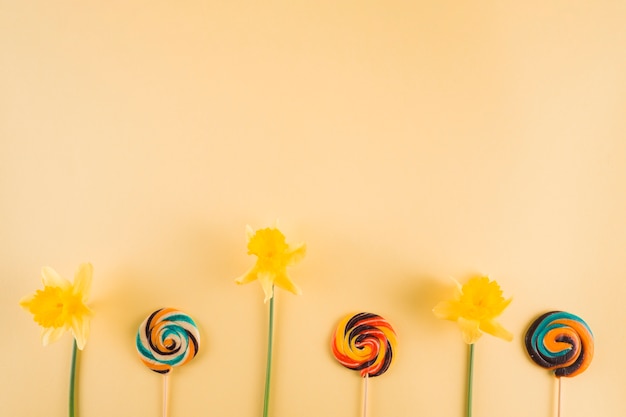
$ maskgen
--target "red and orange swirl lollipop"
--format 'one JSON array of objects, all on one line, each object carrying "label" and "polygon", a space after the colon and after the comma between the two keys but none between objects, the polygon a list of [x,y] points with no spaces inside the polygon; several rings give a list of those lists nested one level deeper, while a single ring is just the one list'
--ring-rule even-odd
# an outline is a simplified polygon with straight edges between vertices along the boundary
[{"label": "red and orange swirl lollipop", "polygon": [[332,350],[337,361],[347,368],[360,371],[362,377],[377,377],[387,371],[393,359],[393,351],[397,343],[395,331],[387,321],[378,315],[370,313],[360,313],[355,315],[350,315],[341,320],[332,338]]},{"label": "red and orange swirl lollipop", "polygon": [[364,393],[363,416],[367,416],[367,382],[369,377],[375,377],[381,375],[387,371],[393,360],[397,342],[395,332],[390,323],[380,316],[372,313],[363,312],[345,317],[340,321],[333,335],[331,345],[333,355],[339,363],[349,369],[359,371],[360,376],[364,378]]}]

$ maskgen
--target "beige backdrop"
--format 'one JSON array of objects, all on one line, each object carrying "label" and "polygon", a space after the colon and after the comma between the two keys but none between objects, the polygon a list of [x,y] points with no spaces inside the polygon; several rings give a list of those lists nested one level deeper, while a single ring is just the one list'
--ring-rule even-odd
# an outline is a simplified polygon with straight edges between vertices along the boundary
[{"label": "beige backdrop", "polygon": [[452,277],[463,280],[476,273],[489,274],[515,299],[500,321],[516,335],[512,343],[486,336],[476,345],[475,417],[551,417],[555,379],[528,359],[521,340],[530,321],[548,309],[563,309],[582,316],[596,336],[596,356],[583,375],[563,381],[563,417],[626,416],[626,316],[624,308],[626,265],[626,1],[508,1],[282,0],[269,2],[194,0],[0,0],[0,321],[2,333],[0,416],[65,417],[71,337],[42,348],[38,328],[17,300],[41,287],[39,269],[48,264],[70,279],[80,262],[91,261],[95,269],[91,305],[96,313],[81,364],[79,383],[80,417],[160,415],[161,377],[147,370],[137,359],[133,340],[140,322],[157,307],[175,306],[195,317],[202,333],[202,350],[193,362],[174,371],[171,380],[171,416],[261,416],[268,309],[257,283],[239,288],[232,281],[255,262],[245,251],[245,225],[262,228],[277,219],[290,242],[307,241],[309,253],[291,273],[305,293],[301,296],[278,292],[271,417],[360,416],[361,381],[356,374],[336,364],[329,350],[330,335],[341,316],[361,309],[381,314],[396,327],[400,344],[390,372],[370,382],[370,417],[463,416],[466,350],[455,324],[434,319],[431,307],[451,294]]}]

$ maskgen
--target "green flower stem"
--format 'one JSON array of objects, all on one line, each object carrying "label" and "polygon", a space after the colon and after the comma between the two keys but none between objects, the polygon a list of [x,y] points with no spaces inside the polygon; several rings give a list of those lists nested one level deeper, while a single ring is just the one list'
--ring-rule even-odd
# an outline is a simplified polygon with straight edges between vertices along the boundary
[{"label": "green flower stem", "polygon": [[474,345],[473,343],[469,345],[468,371],[467,394],[467,401],[466,406],[467,404],[466,417],[472,417],[472,401],[473,379]]},{"label": "green flower stem", "polygon": [[77,352],[77,344],[75,339],[73,339],[73,344],[71,364],[70,375],[69,398],[69,417],[75,417],[75,384]]},{"label": "green flower stem", "polygon": [[269,322],[268,343],[267,359],[266,370],[265,387],[264,400],[263,417],[268,417],[269,399],[270,387],[271,369],[272,361],[273,339],[273,332],[274,310],[274,303],[275,293],[270,300]]}]

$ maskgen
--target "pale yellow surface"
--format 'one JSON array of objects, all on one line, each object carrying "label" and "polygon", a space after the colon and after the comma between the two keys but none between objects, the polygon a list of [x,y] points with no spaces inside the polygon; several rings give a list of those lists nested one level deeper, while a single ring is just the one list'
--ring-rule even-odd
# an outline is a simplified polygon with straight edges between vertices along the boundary
[{"label": "pale yellow surface", "polygon": [[485,335],[476,345],[475,417],[551,417],[554,378],[528,360],[521,340],[530,321],[548,309],[562,309],[582,316],[594,330],[597,354],[586,373],[563,381],[563,417],[624,417],[626,413],[626,67],[626,1],[330,1],[0,0],[0,322],[2,333],[0,393],[0,416],[65,417],[71,341],[69,335],[43,349],[38,328],[17,301],[41,286],[39,268],[48,264],[69,279],[82,261],[94,263],[92,334],[80,360],[79,416],[160,416],[161,378],[139,363],[133,342],[139,323],[154,309],[167,305],[185,310],[199,323],[203,346],[194,361],[174,371],[171,380],[171,416],[261,416],[268,310],[257,282],[240,288],[232,282],[255,262],[245,252],[245,224],[263,228],[277,219],[290,242],[307,241],[308,257],[290,271],[304,294],[278,293],[271,417],[359,417],[361,386],[359,376],[335,363],[328,346],[336,322],[347,313],[362,310],[384,315],[397,329],[399,345],[392,369],[370,383],[370,417],[463,416],[466,352],[456,325],[433,318],[431,307],[452,293],[450,276],[462,280],[479,271],[493,277],[514,300],[499,321],[516,336],[511,344]]}]

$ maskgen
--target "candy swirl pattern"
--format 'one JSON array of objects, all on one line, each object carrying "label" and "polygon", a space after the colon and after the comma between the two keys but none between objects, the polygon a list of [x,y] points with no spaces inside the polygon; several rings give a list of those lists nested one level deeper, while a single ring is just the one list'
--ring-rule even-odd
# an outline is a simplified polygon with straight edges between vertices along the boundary
[{"label": "candy swirl pattern", "polygon": [[526,349],[531,359],[540,366],[549,370],[554,370],[555,377],[573,377],[587,369],[592,359],[594,351],[594,344],[593,335],[588,325],[578,316],[562,311],[552,311],[542,315],[533,322],[527,331],[525,338]]},{"label": "candy swirl pattern", "polygon": [[173,367],[184,365],[195,357],[199,348],[200,337],[198,329],[192,318],[181,311],[171,308],[163,308],[154,312],[143,321],[139,328],[136,339],[136,348],[143,363],[151,370],[163,374],[168,373]]},{"label": "candy swirl pattern", "polygon": [[333,335],[331,344],[333,353],[338,362],[349,369],[360,371],[361,377],[376,377],[386,372],[392,362],[393,353],[396,348],[396,334],[391,325],[383,318],[375,314],[363,312],[355,315],[349,315],[342,319]]}]

